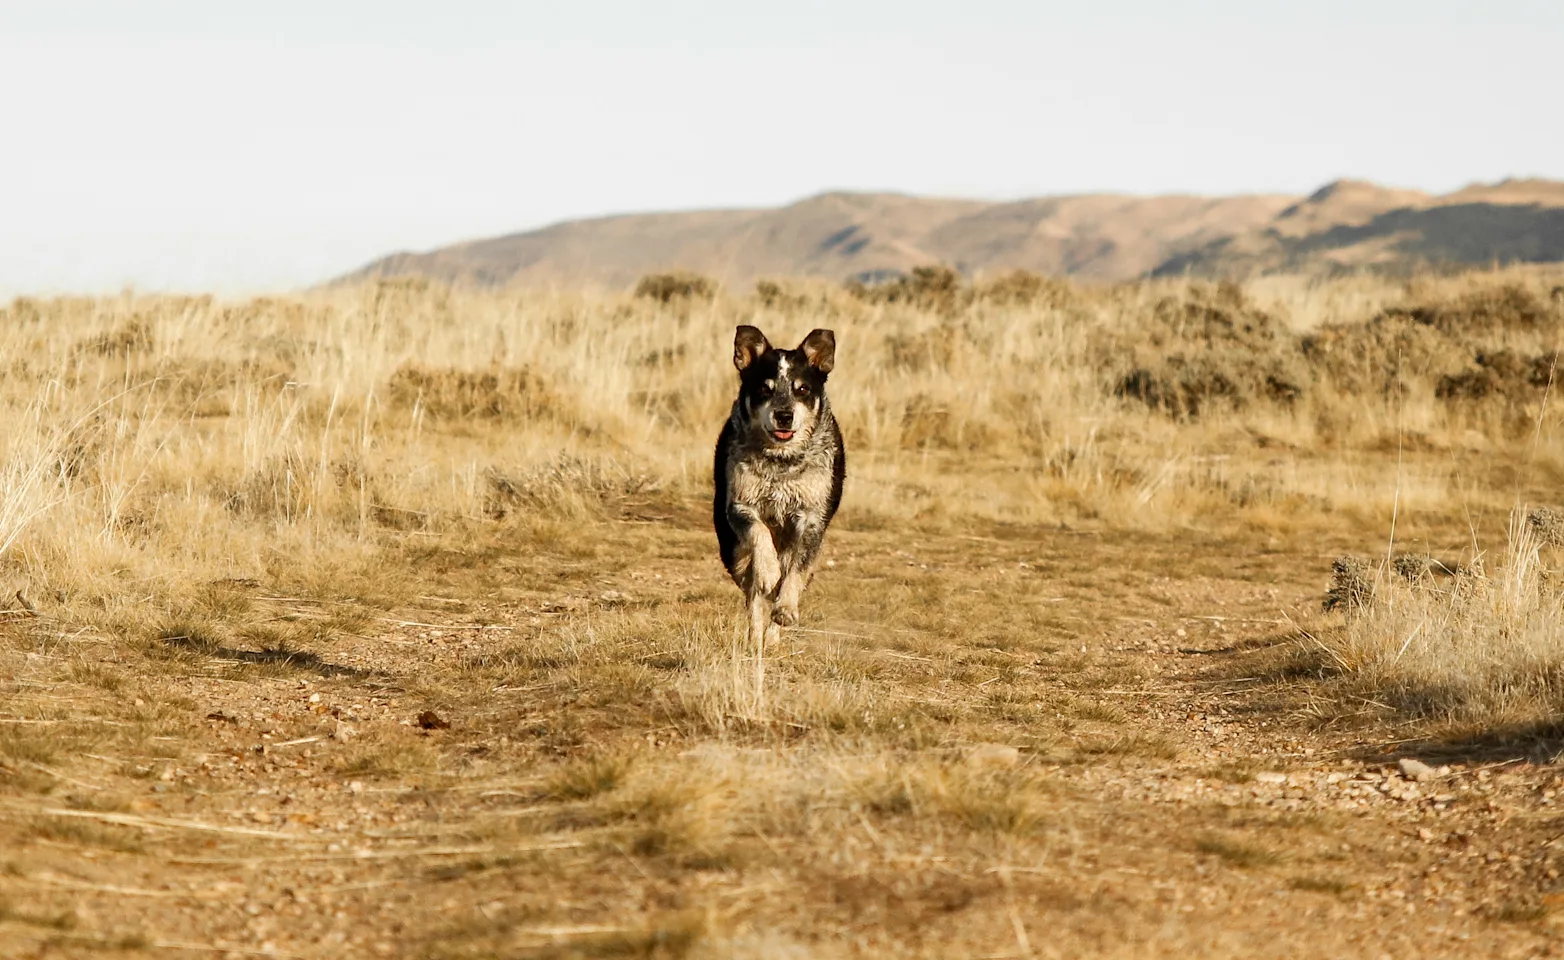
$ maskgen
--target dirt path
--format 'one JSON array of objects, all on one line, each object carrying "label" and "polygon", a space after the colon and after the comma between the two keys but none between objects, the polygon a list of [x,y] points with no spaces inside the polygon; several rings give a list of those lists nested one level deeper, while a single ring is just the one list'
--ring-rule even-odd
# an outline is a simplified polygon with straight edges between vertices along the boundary
[{"label": "dirt path", "polygon": [[[730,663],[737,606],[692,504],[677,516],[567,527],[502,528],[461,543],[405,547],[375,585],[283,595],[266,583],[218,582],[197,626],[137,645],[42,618],[7,624],[0,671],[0,955],[22,957],[98,956],[106,949],[160,956],[665,957],[1554,956],[1564,904],[1564,772],[1523,753],[1436,751],[1365,707],[1358,717],[1322,699],[1330,688],[1289,620],[1317,608],[1331,545],[1063,530],[834,531],[827,567],[806,599],[805,622],[769,654],[764,720],[745,710],[741,687],[752,665]],[[242,624],[313,629],[309,643],[269,648]],[[1436,769],[1421,783],[1396,769],[1408,749]],[[365,603],[370,587],[398,603]]]}]

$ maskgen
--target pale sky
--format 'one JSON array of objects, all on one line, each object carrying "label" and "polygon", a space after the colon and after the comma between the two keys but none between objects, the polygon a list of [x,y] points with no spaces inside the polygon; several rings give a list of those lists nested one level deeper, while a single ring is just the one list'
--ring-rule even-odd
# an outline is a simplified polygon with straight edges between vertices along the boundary
[{"label": "pale sky", "polygon": [[533,228],[565,218],[642,210],[782,204],[828,188],[999,198],[1082,192],[1307,192],[1341,175],[1439,191],[1510,176],[1564,177],[1564,4],[1553,0],[1286,2],[1282,0],[1076,0],[1072,2],[869,0],[689,0],[550,3],[170,0],[0,0],[0,294],[178,289],[235,293],[306,286],[387,253]]}]

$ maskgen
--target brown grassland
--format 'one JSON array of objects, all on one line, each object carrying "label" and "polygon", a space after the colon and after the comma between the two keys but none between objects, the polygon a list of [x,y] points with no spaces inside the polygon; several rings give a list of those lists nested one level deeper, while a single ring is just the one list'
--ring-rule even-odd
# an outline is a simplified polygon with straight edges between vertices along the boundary
[{"label": "brown grassland", "polygon": [[[870,290],[782,280],[725,292],[688,277],[651,278],[634,295],[474,292],[405,280],[248,301],[142,296],[12,301],[0,319],[0,956],[375,957],[1150,957],[1555,955],[1564,913],[1564,584],[1560,584],[1564,419],[1553,376],[1564,320],[1564,273],[1518,269],[1453,276],[1078,286],[1021,275],[971,286],[935,269]],[[840,346],[831,394],[851,451],[849,488],[802,618],[757,665],[709,529],[710,449],[732,397],[731,329],[752,322],[789,344],[817,325],[835,328]]]}]

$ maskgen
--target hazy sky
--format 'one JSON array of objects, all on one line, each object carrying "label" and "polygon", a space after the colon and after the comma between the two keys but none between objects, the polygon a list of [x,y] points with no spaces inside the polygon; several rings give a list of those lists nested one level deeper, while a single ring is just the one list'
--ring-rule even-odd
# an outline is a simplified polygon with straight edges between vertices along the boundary
[{"label": "hazy sky", "polygon": [[0,294],[137,287],[242,291],[309,284],[393,250],[426,248],[584,215],[693,206],[776,205],[831,187],[1000,198],[1085,191],[1304,192],[1343,174],[1439,191],[1516,174],[1564,178],[1564,4],[1554,0],[1281,2],[915,0],[590,2],[309,2],[0,0]]}]

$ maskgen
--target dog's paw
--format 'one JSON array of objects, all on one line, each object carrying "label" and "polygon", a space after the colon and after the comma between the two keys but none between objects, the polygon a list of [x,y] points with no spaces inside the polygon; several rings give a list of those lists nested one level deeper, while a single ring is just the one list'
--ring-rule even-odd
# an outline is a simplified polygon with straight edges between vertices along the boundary
[{"label": "dog's paw", "polygon": [[799,614],[796,606],[780,604],[772,610],[772,620],[775,624],[786,627],[795,626],[799,620]]}]

